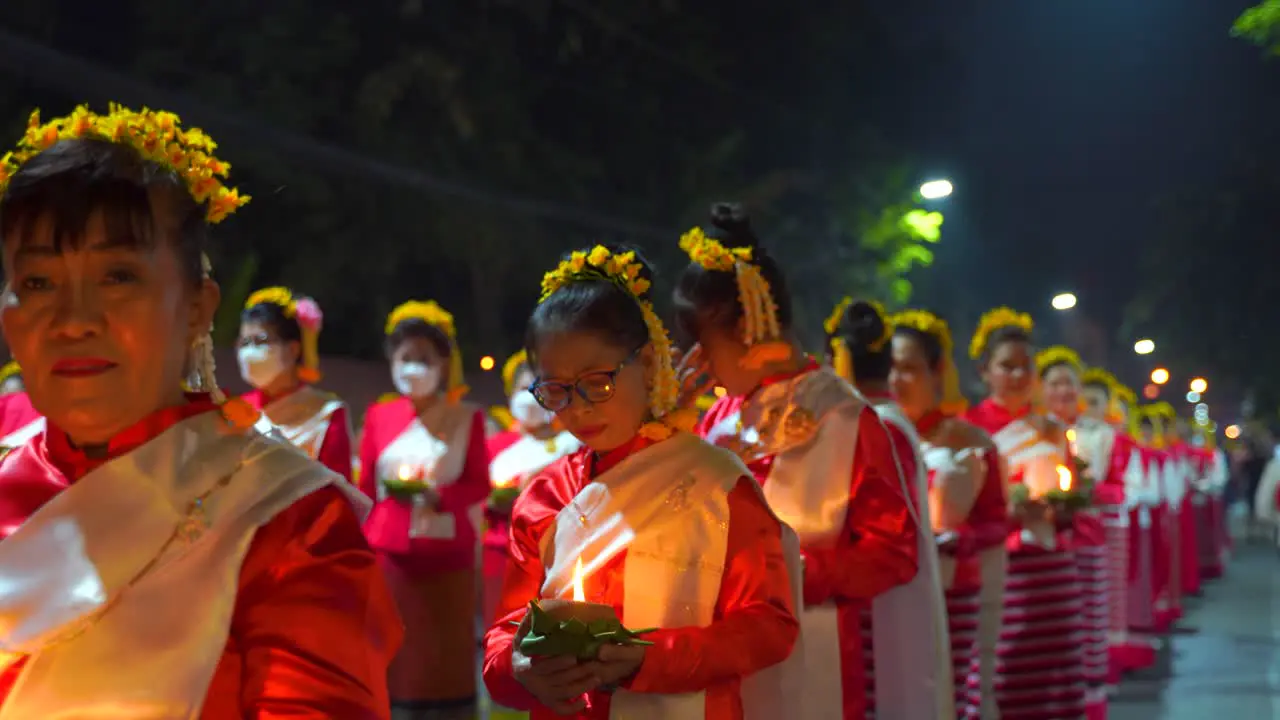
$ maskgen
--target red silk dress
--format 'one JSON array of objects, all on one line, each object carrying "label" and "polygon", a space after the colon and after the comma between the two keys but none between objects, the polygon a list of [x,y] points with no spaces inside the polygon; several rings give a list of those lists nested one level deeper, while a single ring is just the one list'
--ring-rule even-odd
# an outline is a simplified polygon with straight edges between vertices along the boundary
[{"label": "red silk dress", "polygon": [[1170,452],[1188,473],[1190,477],[1182,477],[1180,481],[1184,483],[1182,503],[1174,522],[1178,523],[1179,535],[1178,551],[1180,594],[1184,596],[1198,594],[1200,590],[1199,537],[1197,518],[1197,499],[1199,495],[1191,481],[1202,477],[1200,453],[1188,444],[1180,440],[1171,445]]},{"label": "red silk dress", "polygon": [[[259,528],[244,558],[239,577],[239,587],[227,645],[210,684],[201,718],[205,720],[270,720],[303,717],[318,717],[369,720],[389,717],[385,670],[401,641],[400,619],[349,501],[338,489],[326,486],[302,498]],[[196,396],[187,404],[157,412],[112,439],[104,455],[91,458],[70,443],[65,434],[53,427],[30,443],[30,451],[0,465],[0,541],[14,532],[29,516],[67,487],[104,463],[135,450],[179,421],[217,408],[204,396]],[[20,662],[0,673],[0,697],[5,697],[20,673]]]},{"label": "red silk dress", "polygon": [[1209,486],[1204,492],[1196,492],[1194,498],[1196,508],[1199,569],[1199,575],[1203,581],[1220,577],[1223,573],[1223,558],[1225,547],[1221,539],[1223,532],[1223,510],[1217,488],[1213,487],[1216,460],[1214,451],[1207,448],[1193,448],[1194,461],[1199,477],[1204,479]]},{"label": "red silk dress", "polygon": [[[736,720],[744,715],[739,689],[741,678],[781,661],[790,654],[799,632],[791,601],[791,588],[781,543],[781,528],[745,477],[728,495],[729,525],[723,577],[712,624],[706,627],[662,628],[644,637],[655,644],[647,648],[640,670],[620,686],[634,692],[668,694],[706,692],[706,720]],[[513,676],[512,657],[515,623],[523,618],[529,601],[538,598],[545,578],[541,548],[559,513],[587,484],[651,442],[638,437],[626,445],[597,458],[586,447],[559,460],[534,477],[517,502],[512,514],[510,561],[496,620],[485,635],[483,677],[492,699],[503,706],[529,711],[531,720],[554,720],[563,718],[540,704]],[[624,582],[627,551],[623,550],[583,580],[586,601],[610,605],[624,618]],[[571,717],[577,720],[607,720],[610,715],[610,695],[602,690],[588,693],[589,708]]]},{"label": "red silk dress", "polygon": [[[803,597],[806,607],[834,602],[837,608],[842,679],[843,720],[863,720],[867,712],[867,678],[863,647],[870,642],[861,629],[861,615],[875,597],[914,578],[918,570],[917,529],[900,487],[898,466],[895,462],[893,436],[885,429],[870,404],[861,411],[850,483],[850,498],[843,532],[833,546],[801,547],[804,561]],[[727,396],[719,399],[700,421],[699,433],[705,436],[714,426],[740,410],[745,398]],[[775,456],[767,456],[747,464],[759,483],[766,485]],[[764,385],[790,380],[800,373],[767,378]],[[817,368],[816,364],[799,371],[808,372]]]},{"label": "red silk dress", "polygon": [[[508,548],[510,525],[510,516],[486,506],[485,513],[485,529],[482,541],[482,557],[481,564],[483,588],[482,615],[483,621],[486,625],[494,620],[509,557]],[[522,435],[518,430],[507,430],[490,436],[486,441],[489,459],[494,458],[521,439]]]},{"label": "red silk dress", "polygon": [[[1006,540],[1009,556],[1000,640],[996,659],[995,702],[1003,717],[1036,720],[1075,719],[1085,717],[1086,709],[1082,611],[1083,601],[1075,556],[1067,535],[1059,532],[1053,550],[1023,539],[1022,528],[1015,523]],[[963,417],[992,435],[1029,413],[1029,408],[1015,415],[989,398],[969,409]],[[1008,478],[1010,483],[1023,483],[1020,475]]]},{"label": "red silk dress", "polygon": [[1167,477],[1166,464],[1172,461],[1168,452],[1162,449],[1147,448],[1149,468],[1154,468],[1155,476],[1152,480],[1159,489],[1160,503],[1151,511],[1152,595],[1154,603],[1154,627],[1157,632],[1165,633],[1180,616],[1180,608],[1173,584],[1172,564],[1177,559],[1169,499],[1170,488],[1165,486]]},{"label": "red silk dress", "polygon": [[5,437],[35,421],[41,416],[33,407],[28,396],[24,391],[0,396],[0,438]]},{"label": "red silk dress", "polygon": [[[348,431],[349,423],[345,407],[338,409],[331,414],[329,424],[315,459],[350,482],[353,477],[352,469],[353,452],[351,438]],[[278,399],[270,397],[260,389],[254,389],[240,397],[260,412],[269,404]]]},{"label": "red silk dress", "polygon": [[[360,490],[376,502],[364,530],[390,585],[405,624],[405,642],[391,667],[389,685],[395,704],[417,709],[456,708],[475,702],[475,675],[472,663],[458,660],[472,657],[476,647],[475,615],[478,610],[476,568],[480,529],[476,518],[490,491],[483,411],[459,407],[456,412],[471,412],[467,446],[446,451],[463,453],[460,473],[454,482],[439,486],[438,514],[449,517],[453,537],[414,537],[410,531],[412,502],[391,496],[379,499],[379,459],[419,417],[412,401],[404,396],[372,405],[367,411],[360,449]],[[423,458],[425,465],[438,460]]]},{"label": "red silk dress", "polygon": [[[1135,512],[1130,510],[1125,479],[1138,446],[1130,435],[1117,429],[1106,467],[1096,472],[1095,501],[1100,507],[1108,548],[1108,629],[1113,639],[1109,646],[1108,684],[1117,684],[1123,673],[1149,667],[1155,662],[1155,652],[1150,642],[1128,636],[1131,623],[1130,588],[1134,566],[1131,558],[1138,549],[1133,537],[1137,523]],[[1141,452],[1136,456],[1141,461]]]}]

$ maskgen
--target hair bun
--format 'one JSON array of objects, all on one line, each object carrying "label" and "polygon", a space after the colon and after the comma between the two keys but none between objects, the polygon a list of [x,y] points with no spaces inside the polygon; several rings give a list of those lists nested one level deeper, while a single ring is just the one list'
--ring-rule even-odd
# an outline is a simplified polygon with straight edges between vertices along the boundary
[{"label": "hair bun", "polygon": [[843,333],[854,353],[868,352],[870,348],[884,339],[886,332],[885,319],[873,304],[864,300],[855,300],[847,309],[842,323]]},{"label": "hair bun", "polygon": [[761,250],[760,243],[752,229],[750,219],[740,203],[719,202],[712,205],[710,211],[710,220],[712,227],[711,235],[728,248],[749,248],[755,250]]}]

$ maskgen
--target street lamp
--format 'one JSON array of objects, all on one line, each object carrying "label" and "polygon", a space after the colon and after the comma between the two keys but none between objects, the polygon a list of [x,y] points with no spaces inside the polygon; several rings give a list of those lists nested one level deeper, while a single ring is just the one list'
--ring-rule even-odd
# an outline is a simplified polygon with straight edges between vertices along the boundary
[{"label": "street lamp", "polygon": [[939,179],[926,182],[921,185],[919,189],[920,195],[927,200],[932,200],[941,199],[950,196],[954,189],[952,184],[949,180],[943,179]]},{"label": "street lamp", "polygon": [[1198,394],[1202,394],[1206,392],[1208,387],[1207,382],[1204,378],[1198,377],[1190,381],[1190,390]]},{"label": "street lamp", "polygon": [[1077,297],[1071,293],[1060,293],[1052,298],[1051,304],[1054,310],[1063,311],[1069,310],[1075,307],[1077,303]]},{"label": "street lamp", "polygon": [[1155,344],[1153,340],[1147,339],[1141,339],[1134,343],[1134,353],[1141,355],[1147,355],[1153,353],[1155,349]]},{"label": "street lamp", "polygon": [[479,359],[479,364],[482,370],[489,371],[493,369],[495,365],[495,359],[491,356],[486,355]]},{"label": "street lamp", "polygon": [[1170,380],[1170,374],[1168,370],[1164,368],[1157,368],[1152,371],[1150,378],[1151,378],[1151,382],[1157,385],[1164,385]]},{"label": "street lamp", "polygon": [[1237,439],[1241,433],[1241,429],[1239,425],[1233,424],[1227,427],[1224,432],[1225,436],[1229,439]]}]

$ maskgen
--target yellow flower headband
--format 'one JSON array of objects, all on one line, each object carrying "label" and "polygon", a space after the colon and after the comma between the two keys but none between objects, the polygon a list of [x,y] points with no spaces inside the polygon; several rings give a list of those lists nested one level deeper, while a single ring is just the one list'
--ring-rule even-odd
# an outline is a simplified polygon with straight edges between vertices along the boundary
[{"label": "yellow flower headband", "polygon": [[1081,372],[1081,382],[1086,385],[1100,385],[1106,388],[1111,395],[1115,395],[1119,381],[1110,373],[1104,369],[1099,367],[1090,367]]},{"label": "yellow flower headband", "polygon": [[[850,349],[846,340],[838,333],[840,324],[849,307],[853,304],[853,298],[846,296],[838,303],[825,321],[823,326],[828,338],[828,344],[831,351],[833,368],[836,373],[850,382],[856,381]],[[893,323],[881,304],[871,300],[869,304],[880,318],[884,331],[881,337],[869,345],[869,350],[874,353],[880,352],[892,339],[894,330]]]},{"label": "yellow flower headband", "polygon": [[501,372],[505,393],[508,397],[512,394],[516,375],[520,368],[526,366],[528,362],[526,351],[522,349],[510,356],[505,362]]},{"label": "yellow flower headband", "polygon": [[1131,432],[1135,437],[1140,434],[1141,426],[1141,418],[1150,421],[1152,428],[1152,438],[1151,445],[1156,449],[1162,449],[1166,446],[1164,441],[1166,424],[1162,409],[1158,403],[1141,406],[1131,417]]},{"label": "yellow flower headband", "polygon": [[959,375],[954,359],[954,346],[949,327],[945,320],[926,310],[910,309],[895,314],[892,319],[896,329],[911,329],[934,338],[941,350],[942,394],[939,410],[948,415],[962,414],[969,404],[960,391]]},{"label": "yellow flower headband", "polygon": [[246,310],[259,305],[270,304],[280,308],[285,317],[297,321],[300,330],[302,363],[298,373],[299,380],[309,383],[317,383],[321,378],[318,350],[318,337],[322,328],[323,316],[318,305],[313,299],[305,297],[295,297],[290,289],[283,287],[269,287],[257,291],[250,295],[245,304]]},{"label": "yellow flower headband", "polygon": [[1055,345],[1040,351],[1036,356],[1036,363],[1037,373],[1042,375],[1050,368],[1059,365],[1065,365],[1073,369],[1078,376],[1083,376],[1083,364],[1077,352],[1067,346]]},{"label": "yellow flower headband", "polygon": [[752,263],[752,248],[728,248],[715,239],[707,237],[701,228],[694,227],[680,238],[679,247],[686,252],[691,261],[710,271],[734,272],[744,319],[744,334],[742,340],[748,349],[741,362],[747,369],[758,369],[769,363],[787,359],[791,356],[791,346],[783,340],[775,303],[769,285],[758,266]]},{"label": "yellow flower headband", "polygon": [[977,360],[981,357],[986,349],[988,341],[992,333],[1002,328],[1011,327],[1019,328],[1029,334],[1034,330],[1034,322],[1029,314],[1019,312],[1007,307],[998,307],[987,312],[983,315],[971,340],[969,351],[971,359]]},{"label": "yellow flower headband", "polygon": [[641,430],[642,434],[655,440],[669,436],[675,430],[690,430],[697,421],[697,411],[677,410],[680,388],[672,361],[671,343],[667,332],[654,310],[652,303],[643,298],[651,283],[642,276],[643,268],[634,251],[615,253],[603,245],[597,245],[589,251],[576,251],[543,277],[539,302],[544,302],[557,291],[575,282],[605,279],[631,296],[638,304],[647,328],[656,366],[649,398],[649,411],[658,422],[645,424]]},{"label": "yellow flower headband", "polygon": [[0,157],[0,196],[6,191],[10,179],[26,162],[62,140],[97,139],[133,147],[146,160],[173,171],[182,179],[192,197],[199,203],[207,203],[206,221],[212,225],[220,222],[248,202],[251,198],[223,185],[231,166],[212,155],[217,146],[208,135],[196,128],[183,130],[178,116],[173,113],[146,109],[134,111],[112,102],[106,115],[99,115],[89,110],[87,105],[78,106],[70,115],[41,124],[39,109],[31,114],[26,132],[14,150]]},{"label": "yellow flower headband", "polygon": [[433,300],[424,301],[410,300],[394,308],[388,316],[385,324],[384,333],[390,337],[399,325],[409,320],[418,320],[436,328],[445,334],[450,344],[450,364],[447,382],[447,399],[454,403],[460,400],[469,390],[464,381],[463,364],[460,350],[456,338],[456,330],[453,316]]}]

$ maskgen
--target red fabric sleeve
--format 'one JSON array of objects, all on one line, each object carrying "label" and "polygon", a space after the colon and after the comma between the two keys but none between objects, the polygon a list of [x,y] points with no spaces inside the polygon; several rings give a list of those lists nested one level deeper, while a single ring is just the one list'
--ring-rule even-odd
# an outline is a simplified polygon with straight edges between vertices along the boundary
[{"label": "red fabric sleeve", "polygon": [[347,412],[345,407],[339,407],[330,417],[328,427],[317,456],[317,460],[328,468],[341,475],[350,483],[352,475],[352,457],[351,442]]},{"label": "red fabric sleeve", "polygon": [[660,629],[645,638],[652,641],[639,671],[627,686],[634,692],[671,694],[701,691],[712,685],[748,675],[784,660],[791,653],[800,629],[792,607],[789,577],[781,544],[780,524],[770,513],[752,482],[743,478],[728,496],[730,517],[725,564],[714,620],[709,626]]},{"label": "red fabric sleeve", "polygon": [[994,447],[985,450],[986,474],[982,486],[971,510],[965,528],[971,536],[976,552],[1004,545],[1012,527],[1009,519],[1003,465]]},{"label": "red fabric sleeve", "polygon": [[864,408],[859,422],[845,532],[831,548],[805,548],[804,597],[806,605],[820,604],[832,599],[870,599],[913,578],[918,570],[917,526],[911,516],[901,489],[898,465],[894,459],[894,447],[890,435],[872,409]]},{"label": "red fabric sleeve", "polygon": [[359,448],[360,470],[358,485],[359,489],[372,500],[376,502],[378,481],[377,474],[377,460],[381,449],[378,445],[377,440],[378,434],[376,405],[370,407],[366,412],[364,426],[361,433]]},{"label": "red fabric sleeve", "polygon": [[243,654],[239,716],[253,720],[318,716],[359,720],[389,717],[386,670],[401,643],[403,629],[395,605],[347,498],[337,489],[328,486],[301,499],[258,530],[243,563],[229,641]]},{"label": "red fabric sleeve", "polygon": [[485,501],[490,492],[489,468],[490,460],[485,432],[485,422],[483,412],[477,411],[473,416],[465,461],[461,473],[456,482],[440,488],[440,499],[437,509],[441,512],[464,512],[469,508]]},{"label": "red fabric sleeve", "polygon": [[[529,711],[541,706],[536,700],[513,676],[512,655],[516,624],[523,619],[529,601],[538,598],[545,575],[539,550],[541,538],[554,521],[557,512],[564,503],[553,493],[551,475],[540,475],[532,480],[513,507],[508,548],[510,556],[493,624],[485,634],[482,677],[491,697],[495,702],[511,709]],[[566,464],[561,460],[548,469],[554,471]]]}]

